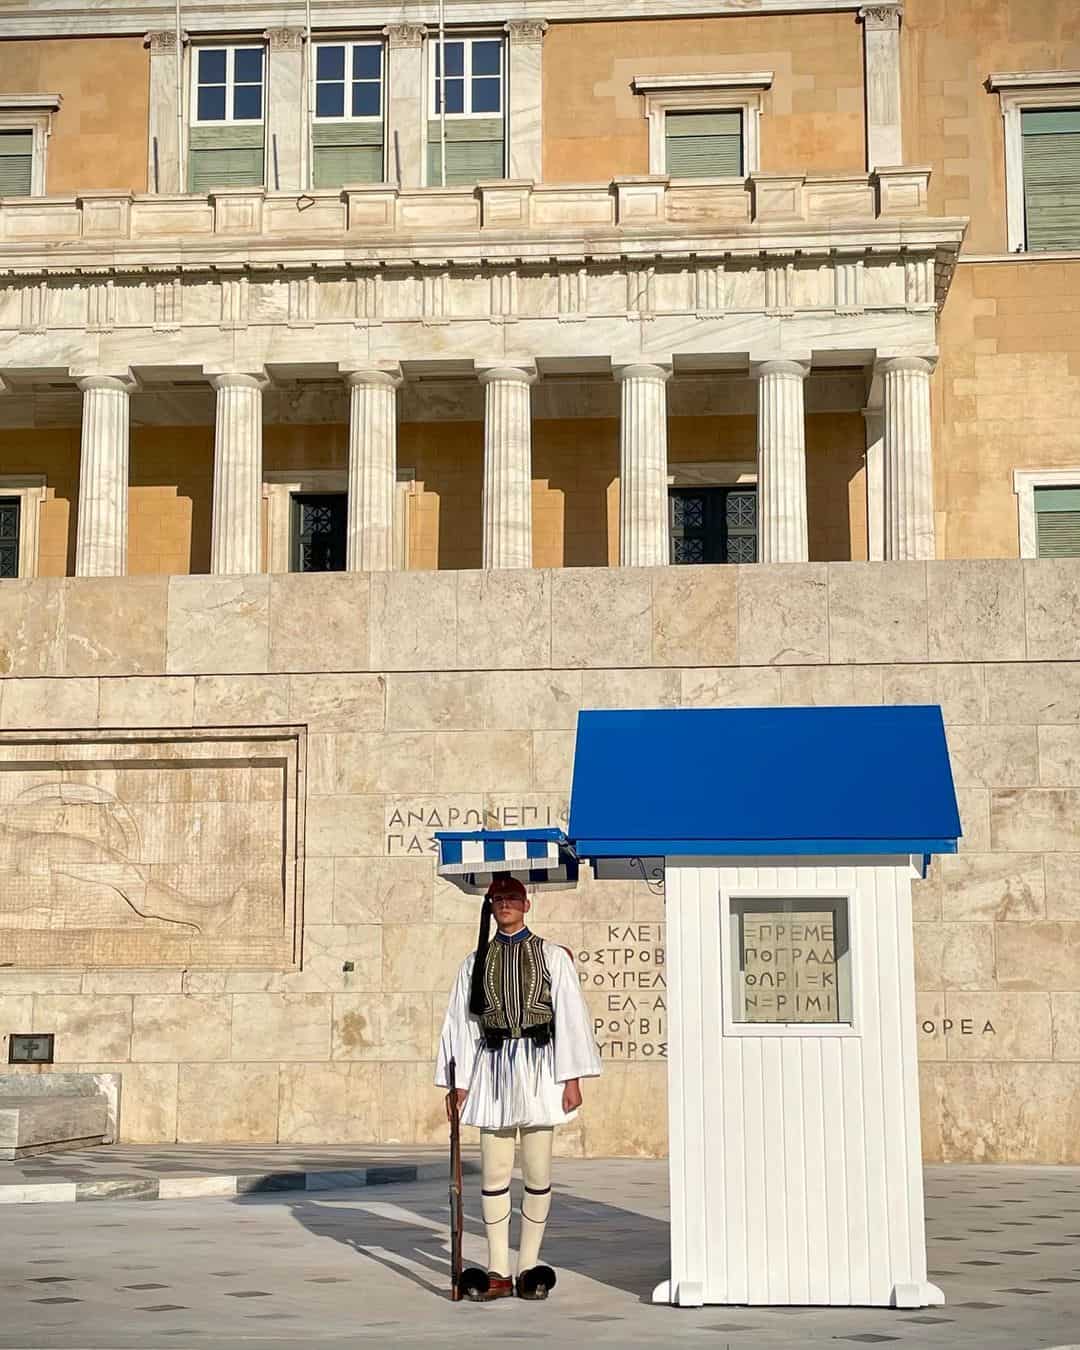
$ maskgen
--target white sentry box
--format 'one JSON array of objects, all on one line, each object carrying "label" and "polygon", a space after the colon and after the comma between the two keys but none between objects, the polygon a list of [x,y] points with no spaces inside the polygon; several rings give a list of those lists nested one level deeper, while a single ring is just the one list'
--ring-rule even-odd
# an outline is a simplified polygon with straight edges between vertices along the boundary
[{"label": "white sentry box", "polygon": [[[910,884],[923,859],[857,856],[792,858],[666,859],[669,1022],[669,1114],[671,1191],[671,1277],[654,1291],[654,1301],[681,1304],[928,1306],[945,1302],[941,1291],[927,1281],[919,1107]],[[756,948],[756,961],[746,957],[747,916],[753,940],[770,927],[773,945]],[[756,990],[757,1009],[746,1007],[747,990]]]}]

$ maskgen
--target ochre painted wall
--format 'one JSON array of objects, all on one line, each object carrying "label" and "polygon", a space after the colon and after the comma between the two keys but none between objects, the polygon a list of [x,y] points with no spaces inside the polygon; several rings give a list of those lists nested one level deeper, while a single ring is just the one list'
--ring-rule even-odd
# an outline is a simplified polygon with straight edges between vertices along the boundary
[{"label": "ochre painted wall", "polygon": [[648,139],[643,97],[634,94],[630,85],[635,75],[774,72],[773,88],[765,94],[762,122],[762,169],[767,171],[858,172],[864,168],[865,148],[861,28],[852,13],[643,20],[551,25],[544,43],[543,132],[544,179],[551,182],[592,181],[648,172]]},{"label": "ochre painted wall", "polygon": [[213,459],[213,428],[200,426],[175,427],[132,427],[130,443],[128,573],[206,573],[209,568]]},{"label": "ochre painted wall", "polygon": [[52,577],[69,575],[73,571],[80,432],[78,428],[0,430],[0,476],[26,474],[45,475],[47,491],[39,519],[39,550],[38,575]]},{"label": "ochre painted wall", "polygon": [[47,193],[61,196],[91,189],[125,189],[146,192],[149,76],[148,54],[141,37],[44,39],[0,42],[0,92],[61,94],[63,102],[53,119],[47,154]]}]

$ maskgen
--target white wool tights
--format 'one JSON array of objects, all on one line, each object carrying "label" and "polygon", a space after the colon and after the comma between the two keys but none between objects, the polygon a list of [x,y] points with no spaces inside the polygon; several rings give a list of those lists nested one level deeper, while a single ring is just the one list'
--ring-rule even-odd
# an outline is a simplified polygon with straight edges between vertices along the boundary
[{"label": "white wool tights", "polygon": [[[511,1210],[510,1182],[514,1163],[518,1128],[481,1131],[482,1212],[488,1241],[488,1270],[507,1278],[510,1273],[509,1237]],[[524,1186],[519,1261],[519,1272],[529,1269],[537,1264],[550,1206],[551,1167],[553,1132],[551,1127],[521,1128],[521,1163]]]}]

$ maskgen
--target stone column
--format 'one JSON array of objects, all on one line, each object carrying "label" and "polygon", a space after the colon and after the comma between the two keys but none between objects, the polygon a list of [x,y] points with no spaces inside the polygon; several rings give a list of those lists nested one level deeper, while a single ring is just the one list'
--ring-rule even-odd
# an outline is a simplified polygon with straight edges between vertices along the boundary
[{"label": "stone column", "polygon": [[77,381],[83,397],[75,570],[76,576],[117,576],[125,574],[127,553],[129,453],[129,380],[108,376],[92,376]]},{"label": "stone column", "polygon": [[758,384],[757,458],[758,464],[758,562],[804,562],[808,560],[804,386],[809,367],[803,363],[787,360],[766,361],[755,368]]},{"label": "stone column", "polygon": [[308,150],[308,94],[304,84],[304,29],[284,27],[267,30],[265,34],[267,41],[267,68],[265,86],[265,122],[267,138],[267,185],[270,190],[298,192],[307,186],[305,170]]},{"label": "stone column", "polygon": [[903,357],[885,361],[881,366],[884,400],[884,555],[887,560],[923,560],[935,557],[932,466],[932,436],[930,383],[933,366],[929,360],[915,357]]},{"label": "stone column", "polygon": [[147,189],[149,193],[176,194],[182,192],[181,157],[182,153],[179,112],[180,85],[177,78],[178,56],[175,29],[148,32],[143,43],[149,48],[149,127]]},{"label": "stone column", "polygon": [[618,368],[615,374],[621,385],[620,464],[620,566],[651,566],[668,564],[670,560],[668,491],[666,383],[671,369],[652,364],[635,364]]},{"label": "stone column", "polygon": [[880,561],[884,559],[884,477],[883,412],[880,407],[864,408],[866,458],[865,462],[867,513],[867,556],[869,561]]},{"label": "stone column", "polygon": [[859,12],[864,26],[864,55],[867,127],[867,164],[868,172],[880,167],[895,167],[903,164],[900,56],[900,27],[903,3],[895,2],[864,6]]},{"label": "stone column", "polygon": [[541,124],[542,100],[542,59],[543,41],[548,25],[543,19],[510,20],[505,26],[508,37],[508,104],[509,118],[507,132],[509,151],[509,177],[513,180],[530,180],[537,183],[542,182],[542,147]]},{"label": "stone column", "polygon": [[427,29],[420,23],[396,23],[382,29],[387,38],[386,123],[388,146],[388,179],[403,188],[422,186],[425,180],[424,165],[426,138],[423,116],[427,101],[424,39]]},{"label": "stone column", "polygon": [[397,419],[396,394],[399,378],[385,370],[366,369],[349,372],[346,378],[350,393],[348,477],[347,571],[384,571],[393,568],[394,550],[394,516],[396,481],[396,441]]},{"label": "stone column", "polygon": [[216,391],[216,410],[211,552],[211,574],[253,574],[261,571],[260,522],[262,487],[262,392],[265,382],[262,377],[252,374],[231,373],[214,376],[211,382]]},{"label": "stone column", "polygon": [[527,568],[532,566],[531,451],[531,404],[530,387],[536,377],[530,369],[508,366],[487,369],[479,376],[485,392],[485,420],[482,564],[484,568]]}]

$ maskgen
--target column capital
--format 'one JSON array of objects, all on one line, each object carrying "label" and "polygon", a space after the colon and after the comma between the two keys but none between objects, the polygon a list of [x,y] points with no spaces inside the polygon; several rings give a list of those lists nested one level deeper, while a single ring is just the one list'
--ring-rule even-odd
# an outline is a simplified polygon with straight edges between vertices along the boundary
[{"label": "column capital", "polygon": [[76,376],[77,388],[83,393],[93,390],[112,390],[129,394],[137,387],[137,383],[130,373],[120,374],[91,373]]},{"label": "column capital", "polygon": [[640,380],[658,383],[665,383],[671,378],[672,368],[670,363],[629,363],[614,366],[612,370],[613,378],[620,383],[627,380]]},{"label": "column capital", "polygon": [[929,376],[933,373],[937,362],[937,356],[906,355],[902,356],[879,358],[875,367],[875,373],[886,374],[899,371],[909,371]]},{"label": "column capital", "polygon": [[144,46],[150,49],[151,53],[162,53],[173,54],[176,49],[176,29],[152,30],[146,33],[143,40]]},{"label": "column capital", "polygon": [[381,30],[388,40],[388,44],[391,49],[410,48],[420,48],[428,29],[423,23],[405,23],[388,24]]},{"label": "column capital", "polygon": [[895,30],[899,28],[903,12],[903,5],[902,0],[896,0],[892,3],[883,3],[864,6],[858,11],[858,16],[869,30]]},{"label": "column capital", "polygon": [[810,372],[810,361],[806,361],[788,358],[774,358],[758,361],[751,361],[751,376],[756,379],[773,375],[785,375],[802,379],[806,379]]},{"label": "column capital", "polygon": [[388,364],[384,366],[362,367],[343,367],[339,365],[339,371],[348,387],[386,387],[397,388],[404,382],[399,364]]},{"label": "column capital", "polygon": [[547,21],[543,19],[520,19],[507,21],[504,25],[504,30],[509,36],[511,43],[518,44],[541,44],[549,26]]},{"label": "column capital", "polygon": [[264,30],[264,36],[270,50],[302,51],[305,38],[305,29],[301,27],[275,27]]},{"label": "column capital", "polygon": [[206,374],[212,387],[216,390],[231,388],[247,388],[261,390],[265,389],[270,383],[268,376],[263,372],[235,372],[206,370]]},{"label": "column capital", "polygon": [[537,381],[537,374],[534,362],[524,362],[520,363],[493,363],[489,365],[482,363],[474,363],[478,379],[482,386],[494,382],[507,382],[531,385]]}]

